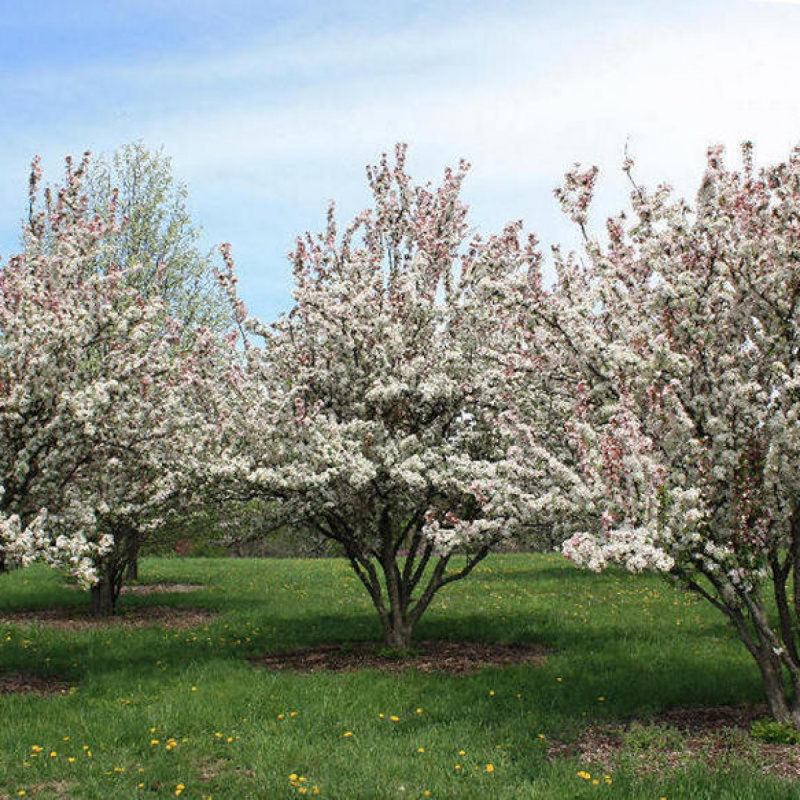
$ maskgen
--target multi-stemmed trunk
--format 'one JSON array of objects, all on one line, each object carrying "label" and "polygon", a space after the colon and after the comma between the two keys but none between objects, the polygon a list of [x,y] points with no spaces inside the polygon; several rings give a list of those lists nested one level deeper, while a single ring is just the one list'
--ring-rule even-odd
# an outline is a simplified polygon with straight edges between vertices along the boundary
[{"label": "multi-stemmed trunk", "polygon": [[141,537],[132,525],[116,525],[115,536],[115,543],[112,550],[104,555],[98,566],[99,581],[90,588],[91,613],[96,616],[112,616],[116,610],[116,605],[125,579],[131,577],[131,565],[135,565],[135,576],[138,577],[138,556],[141,544]]},{"label": "multi-stemmed trunk", "polygon": [[[403,535],[392,535],[386,520],[380,525],[380,536],[376,545],[366,545],[363,540],[341,523],[328,518],[325,525],[317,526],[320,532],[343,545],[351,566],[369,594],[380,620],[384,644],[393,650],[404,651],[411,649],[414,629],[435,596],[444,586],[467,576],[491,551],[488,543],[471,553],[463,553],[464,562],[459,567],[448,569],[458,557],[454,552],[438,553],[433,543],[424,538],[421,533],[409,530]],[[407,548],[405,556],[401,555],[401,545]]]}]

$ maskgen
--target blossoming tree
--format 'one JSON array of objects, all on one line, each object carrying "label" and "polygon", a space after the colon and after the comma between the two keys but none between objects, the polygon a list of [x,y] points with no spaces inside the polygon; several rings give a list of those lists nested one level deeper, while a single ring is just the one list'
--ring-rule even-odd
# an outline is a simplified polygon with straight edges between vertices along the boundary
[{"label": "blossoming tree", "polygon": [[65,185],[55,196],[49,189],[40,203],[40,167],[35,161],[31,179],[31,217],[25,233],[25,252],[10,259],[0,273],[0,522],[3,555],[8,560],[26,563],[37,558],[68,567],[92,590],[96,612],[110,613],[120,589],[127,548],[156,525],[160,516],[181,494],[181,472],[178,465],[186,450],[184,432],[190,430],[182,388],[185,381],[185,352],[173,346],[180,333],[175,323],[172,336],[166,334],[163,301],[157,297],[146,298],[129,285],[124,272],[105,258],[104,247],[114,224],[113,206],[106,219],[90,214],[80,186],[88,164],[88,154],[76,167],[69,159]]},{"label": "blossoming tree", "polygon": [[531,445],[531,423],[516,410],[530,366],[521,319],[529,289],[529,272],[539,266],[534,241],[522,242],[517,224],[486,240],[467,240],[467,209],[458,199],[467,164],[446,172],[439,188],[414,186],[405,169],[405,148],[398,145],[395,165],[385,157],[367,172],[375,208],[362,213],[340,234],[331,208],[325,233],[300,239],[292,255],[295,283],[293,311],[270,327],[249,319],[235,294],[232,267],[225,277],[241,322],[264,344],[248,346],[246,371],[239,376],[242,406],[225,468],[251,495],[282,499],[292,516],[340,545],[376,607],[387,646],[408,649],[414,627],[440,589],[468,575],[496,544],[508,538],[521,523],[554,511],[557,503],[543,456]]},{"label": "blossoming tree", "polygon": [[[773,716],[800,729],[800,457],[800,150],[795,150],[786,163],[756,171],[746,144],[740,172],[725,168],[721,147],[709,150],[708,166],[694,207],[674,197],[666,185],[649,192],[633,184],[632,214],[607,221],[608,244],[586,236],[586,259],[559,258],[557,283],[550,299],[551,315],[537,314],[533,326],[562,343],[561,356],[575,380],[575,417],[569,430],[596,510],[585,531],[570,538],[563,551],[576,562],[596,570],[615,562],[635,571],[650,568],[670,574],[724,613],[757,663]],[[566,210],[584,231],[595,173],[574,171],[559,196]]]}]

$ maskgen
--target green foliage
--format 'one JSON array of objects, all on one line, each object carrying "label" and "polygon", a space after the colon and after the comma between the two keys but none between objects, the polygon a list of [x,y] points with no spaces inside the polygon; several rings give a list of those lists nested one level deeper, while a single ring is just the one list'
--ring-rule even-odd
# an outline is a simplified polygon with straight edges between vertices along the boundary
[{"label": "green foliage", "polygon": [[685,746],[682,735],[678,730],[668,726],[656,724],[643,725],[639,722],[633,722],[624,736],[624,744],[630,750],[640,753],[650,751],[683,750]]},{"label": "green foliage", "polygon": [[418,648],[413,648],[405,650],[389,647],[381,647],[378,651],[379,656],[389,661],[401,661],[411,659],[421,654],[423,651]]},{"label": "green foliage", "polygon": [[800,743],[800,733],[789,725],[770,719],[762,719],[753,723],[751,727],[751,734],[754,739],[768,743],[789,744],[796,744]]},{"label": "green foliage", "polygon": [[224,557],[229,553],[223,543],[224,533],[221,527],[220,517],[224,512],[209,509],[199,513],[187,516],[179,516],[165,523],[160,529],[147,539],[142,549],[142,554],[146,556],[181,556],[204,557]]},{"label": "green foliage", "polygon": [[110,158],[100,157],[91,163],[85,186],[91,208],[102,216],[107,213],[114,189],[118,191],[118,213],[123,222],[118,233],[113,237],[105,259],[125,267],[137,267],[129,279],[146,296],[158,291],[165,301],[170,315],[187,326],[206,325],[221,331],[231,326],[229,309],[214,278],[210,254],[203,254],[198,250],[199,230],[193,225],[188,209],[188,189],[173,177],[171,159],[160,150],[149,150],[141,141],[121,145]]}]

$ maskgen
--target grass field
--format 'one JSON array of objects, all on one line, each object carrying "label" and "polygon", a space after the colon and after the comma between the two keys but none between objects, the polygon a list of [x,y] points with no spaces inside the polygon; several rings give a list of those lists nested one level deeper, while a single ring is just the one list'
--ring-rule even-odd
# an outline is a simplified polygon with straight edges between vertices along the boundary
[{"label": "grass field", "polygon": [[[61,695],[8,694],[0,697],[0,798],[295,798],[303,795],[350,800],[382,798],[590,798],[756,800],[800,797],[800,786],[763,773],[742,742],[712,770],[701,757],[672,767],[662,761],[665,744],[681,738],[674,729],[634,727],[612,771],[572,755],[547,758],[555,743],[569,744],[589,726],[648,720],[664,708],[761,702],[757,670],[717,613],[656,577],[578,572],[557,556],[508,555],[489,558],[468,580],[446,589],[419,626],[418,638],[530,642],[548,647],[550,654],[543,666],[519,665],[462,676],[422,672],[274,673],[251,666],[246,656],[322,644],[379,638],[378,624],[364,592],[341,560],[147,559],[142,566],[143,582],[203,583],[205,588],[190,594],[125,596],[122,607],[175,605],[214,610],[220,616],[194,628],[127,627],[57,630],[40,623],[0,624],[0,671],[57,676],[73,686]],[[22,610],[86,603],[86,596],[65,586],[61,576],[41,567],[0,576],[0,617]]]}]

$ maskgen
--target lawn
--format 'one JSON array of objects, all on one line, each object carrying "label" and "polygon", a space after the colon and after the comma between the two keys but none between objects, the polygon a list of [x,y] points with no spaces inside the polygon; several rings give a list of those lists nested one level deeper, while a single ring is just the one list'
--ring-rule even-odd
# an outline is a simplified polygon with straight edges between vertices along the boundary
[{"label": "lawn", "polygon": [[[665,710],[762,702],[756,668],[717,612],[654,576],[596,575],[572,569],[560,556],[506,555],[489,558],[468,580],[446,589],[420,624],[417,638],[531,643],[548,648],[544,663],[488,668],[467,676],[423,671],[272,672],[253,666],[246,657],[324,644],[377,639],[379,626],[363,590],[343,561],[320,560],[147,559],[142,564],[141,581],[203,585],[194,592],[125,595],[122,610],[169,605],[214,612],[218,617],[191,616],[191,628],[155,623],[56,629],[34,619],[8,621],[18,612],[87,602],[56,573],[40,567],[0,575],[0,670],[60,678],[66,691],[49,695],[7,694],[0,696],[0,798],[294,798],[305,795],[348,800],[387,798],[669,798],[757,800],[800,797],[800,786],[763,771],[763,754],[744,731],[729,731],[716,740],[713,768],[688,735],[652,719]],[[611,766],[580,748],[588,730],[617,730],[622,742]]]}]

